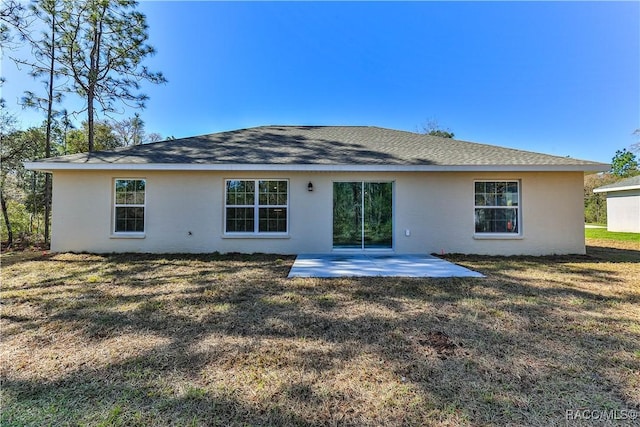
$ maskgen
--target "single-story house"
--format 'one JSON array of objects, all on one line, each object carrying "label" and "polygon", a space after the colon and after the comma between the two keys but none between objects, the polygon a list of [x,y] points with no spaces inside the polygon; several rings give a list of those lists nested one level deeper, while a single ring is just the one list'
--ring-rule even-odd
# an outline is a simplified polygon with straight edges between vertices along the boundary
[{"label": "single-story house", "polygon": [[52,251],[185,253],[230,252],[257,252],[289,254],[374,251],[403,254],[448,253],[501,254],[561,254],[585,252],[583,221],[583,172],[608,170],[605,164],[376,127],[358,126],[265,126],[159,142],[108,151],[68,155],[26,163],[26,168],[53,173]]},{"label": "single-story house", "polygon": [[638,176],[627,178],[615,183],[599,187],[593,190],[596,193],[606,193],[607,207],[607,227],[608,231],[617,232],[631,232],[640,233],[640,174]]}]

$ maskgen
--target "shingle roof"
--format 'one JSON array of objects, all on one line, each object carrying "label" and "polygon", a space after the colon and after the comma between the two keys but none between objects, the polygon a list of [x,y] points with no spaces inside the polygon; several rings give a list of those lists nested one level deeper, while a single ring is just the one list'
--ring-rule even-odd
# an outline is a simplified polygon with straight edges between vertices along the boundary
[{"label": "shingle roof", "polygon": [[595,192],[611,192],[627,190],[640,189],[640,175],[635,176],[621,180],[615,183],[599,187],[593,190]]},{"label": "shingle roof", "polygon": [[452,167],[462,166],[475,167],[497,166],[518,168],[525,167],[551,167],[555,169],[588,170],[606,170],[608,165],[599,163],[506,148],[377,127],[355,126],[263,126],[258,127],[165,141],[107,151],[77,154],[46,159],[31,164],[32,168],[49,169],[75,168],[81,165],[114,165],[128,166],[156,164],[183,165],[288,165],[343,166]]}]

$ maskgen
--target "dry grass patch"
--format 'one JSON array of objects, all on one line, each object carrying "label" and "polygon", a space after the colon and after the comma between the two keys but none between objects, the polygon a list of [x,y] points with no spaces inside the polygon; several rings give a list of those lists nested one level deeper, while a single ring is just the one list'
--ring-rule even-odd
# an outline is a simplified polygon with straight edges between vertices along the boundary
[{"label": "dry grass patch", "polygon": [[23,252],[3,254],[0,323],[2,328],[1,377],[2,425],[446,425],[565,425],[565,409],[640,409],[640,252],[616,242],[591,242],[587,256],[536,257],[489,257],[451,256],[452,260],[487,274],[487,279],[285,279],[294,257],[252,255],[198,256],[46,254]]}]

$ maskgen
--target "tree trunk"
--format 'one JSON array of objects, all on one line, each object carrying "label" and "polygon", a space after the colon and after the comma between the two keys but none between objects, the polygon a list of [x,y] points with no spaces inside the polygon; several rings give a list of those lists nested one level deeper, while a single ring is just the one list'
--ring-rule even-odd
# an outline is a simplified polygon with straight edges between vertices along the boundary
[{"label": "tree trunk", "polygon": [[98,43],[97,28],[94,23],[94,44],[90,54],[90,60],[87,87],[87,114],[88,136],[88,152],[94,152],[94,108],[95,86],[97,64],[96,53],[96,44]]},{"label": "tree trunk", "polygon": [[[55,11],[52,14],[51,37],[50,55],[49,82],[48,104],[47,115],[46,139],[45,144],[45,157],[48,158],[51,156],[51,132],[53,116],[54,88],[54,83],[55,51],[55,42],[56,16]],[[45,244],[49,243],[49,237],[50,233],[49,226],[49,222],[51,206],[51,177],[48,172],[45,177],[44,212],[44,242]]]},{"label": "tree trunk", "polygon": [[44,204],[45,202],[44,211],[44,243],[47,244],[50,242],[50,227],[51,205],[51,174],[46,172],[45,177],[45,197]]},{"label": "tree trunk", "polygon": [[88,130],[88,151],[93,153],[94,149],[94,106],[93,104],[94,100],[93,93],[89,92],[87,96],[88,103],[87,106],[87,110],[88,118],[87,116]]},{"label": "tree trunk", "polygon": [[3,215],[7,231],[8,241],[7,239],[8,246],[11,246],[13,242],[13,234],[10,221],[8,214],[7,204],[5,199],[4,194],[1,190],[0,192],[0,202]]},{"label": "tree trunk", "polygon": [[32,211],[30,221],[30,232],[32,235],[35,234],[34,225],[34,220],[37,215],[36,193],[37,181],[37,173],[34,169],[32,172],[32,189],[31,187],[32,193]]},{"label": "tree trunk", "polygon": [[89,60],[90,60],[88,73],[87,92],[88,135],[88,151],[93,152],[95,148],[94,143],[94,102],[96,93],[95,93],[98,75],[102,34],[102,20],[108,3],[105,3],[97,20],[91,22],[93,33],[93,45],[89,55]]}]

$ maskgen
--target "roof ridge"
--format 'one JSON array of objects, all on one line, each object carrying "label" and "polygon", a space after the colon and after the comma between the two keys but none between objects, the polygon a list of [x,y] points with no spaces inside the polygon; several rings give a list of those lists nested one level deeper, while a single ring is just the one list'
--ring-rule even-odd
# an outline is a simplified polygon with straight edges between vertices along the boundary
[{"label": "roof ridge", "polygon": [[[237,130],[244,130],[261,128],[272,127],[278,127],[299,128],[331,128],[348,127],[352,127],[377,128],[377,126],[369,125],[310,125],[280,124],[273,124],[269,125],[263,125],[246,128]],[[392,130],[394,129],[382,128],[380,129],[385,129]]]}]

